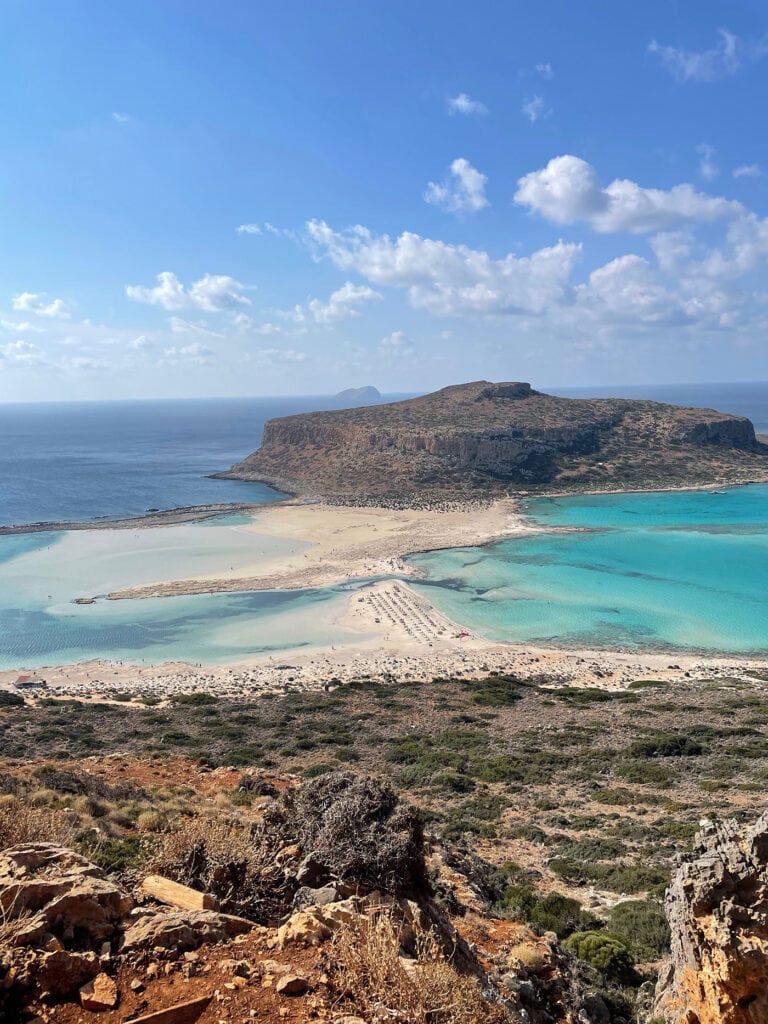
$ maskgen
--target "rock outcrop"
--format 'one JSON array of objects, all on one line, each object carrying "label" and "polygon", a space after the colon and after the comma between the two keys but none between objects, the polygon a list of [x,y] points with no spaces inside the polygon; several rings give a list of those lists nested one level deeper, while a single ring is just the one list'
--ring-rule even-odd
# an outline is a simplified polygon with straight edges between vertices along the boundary
[{"label": "rock outcrop", "polygon": [[340,498],[406,497],[414,494],[465,495],[469,492],[502,493],[510,487],[537,488],[557,482],[558,488],[573,486],[649,487],[768,475],[768,448],[759,444],[750,420],[710,410],[681,408],[654,402],[617,399],[586,400],[561,398],[537,392],[526,383],[478,382],[450,387],[415,399],[370,407],[296,415],[266,422],[261,448],[224,475],[266,481],[294,493]]},{"label": "rock outcrop", "polygon": [[680,859],[666,898],[666,907],[671,929],[671,956],[660,974],[655,1015],[669,1024],[764,1024],[768,1019],[768,811],[751,828],[741,829],[733,822],[707,826],[697,835],[695,852]]}]

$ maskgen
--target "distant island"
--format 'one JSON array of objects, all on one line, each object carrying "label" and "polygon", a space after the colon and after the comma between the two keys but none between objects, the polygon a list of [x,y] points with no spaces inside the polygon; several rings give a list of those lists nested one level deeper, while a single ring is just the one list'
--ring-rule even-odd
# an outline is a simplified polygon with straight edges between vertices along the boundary
[{"label": "distant island", "polygon": [[479,381],[445,388],[425,396],[372,407],[302,414],[270,420],[265,425],[262,447],[232,468],[227,476],[267,482],[290,493],[339,501],[364,500],[407,503],[434,498],[464,499],[508,493],[648,489],[709,485],[768,479],[768,446],[761,444],[749,419],[716,411],[628,399],[574,399],[551,396],[532,389],[528,383]]},{"label": "distant island", "polygon": [[342,406],[347,407],[378,404],[382,401],[382,396],[378,389],[371,385],[343,390],[334,396],[335,402]]}]

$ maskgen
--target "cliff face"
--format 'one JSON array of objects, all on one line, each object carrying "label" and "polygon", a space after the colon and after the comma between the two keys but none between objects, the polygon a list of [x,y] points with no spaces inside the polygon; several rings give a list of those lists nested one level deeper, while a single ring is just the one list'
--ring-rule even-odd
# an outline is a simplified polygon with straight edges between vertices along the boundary
[{"label": "cliff face", "polygon": [[265,425],[262,448],[234,467],[231,476],[269,481],[297,493],[354,496],[406,495],[430,490],[448,495],[473,490],[500,492],[511,486],[535,487],[550,484],[654,486],[660,467],[678,484],[695,477],[696,469],[720,461],[750,466],[751,475],[768,474],[768,451],[758,446],[752,424],[746,419],[709,410],[679,408],[658,403],[613,399],[590,400],[558,398],[535,391],[527,383],[475,383],[450,387],[416,399],[379,406],[300,415],[271,420]]},{"label": "cliff face", "polygon": [[697,835],[697,850],[680,862],[665,900],[671,931],[671,956],[658,981],[656,1015],[669,1024],[764,1024],[768,1019],[768,812],[750,828],[740,831],[733,821],[708,827]]}]

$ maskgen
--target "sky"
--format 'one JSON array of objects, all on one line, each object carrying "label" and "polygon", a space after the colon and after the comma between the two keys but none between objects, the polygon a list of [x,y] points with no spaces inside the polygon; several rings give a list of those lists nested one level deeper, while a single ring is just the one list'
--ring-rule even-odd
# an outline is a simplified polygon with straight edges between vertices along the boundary
[{"label": "sky", "polygon": [[0,401],[328,393],[370,383],[384,392],[419,392],[471,379],[522,380],[553,386],[767,380],[768,376],[768,8],[762,0],[646,0],[645,4],[562,0],[466,3],[426,0],[160,0],[0,0]]}]

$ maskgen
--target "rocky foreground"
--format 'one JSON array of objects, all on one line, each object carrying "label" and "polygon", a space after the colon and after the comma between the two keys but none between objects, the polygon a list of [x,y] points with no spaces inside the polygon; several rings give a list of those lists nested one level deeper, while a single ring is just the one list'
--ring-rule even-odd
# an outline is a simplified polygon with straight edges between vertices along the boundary
[{"label": "rocky foreground", "polygon": [[[425,835],[421,815],[381,782],[342,771],[305,783],[251,771],[242,776],[239,789],[256,800],[247,818],[188,819],[167,832],[161,845],[128,866],[109,863],[109,848],[95,844],[98,863],[66,846],[43,839],[47,818],[31,804],[24,815],[0,808],[0,837],[7,841],[13,828],[19,841],[0,851],[0,1019],[3,1023],[100,1020],[106,1023],[183,1024],[282,1019],[360,1024],[388,1021],[442,1024],[757,1024],[767,1019],[768,936],[765,925],[768,814],[740,832],[733,823],[705,824],[690,854],[681,859],[666,895],[672,950],[663,963],[634,966],[626,940],[554,893],[546,899],[547,915],[522,924],[513,887],[500,902],[501,872],[469,851],[446,846]],[[58,768],[61,783],[77,777]],[[659,973],[655,1000],[651,981]]]},{"label": "rocky foreground", "polygon": [[271,420],[265,426],[262,447],[224,475],[264,481],[295,494],[346,500],[383,500],[409,504],[482,494],[499,495],[509,490],[667,488],[768,478],[768,447],[759,443],[750,420],[720,412],[625,399],[566,399],[535,392],[527,383],[491,383],[484,381],[449,387],[422,397],[379,406],[304,414]]}]

